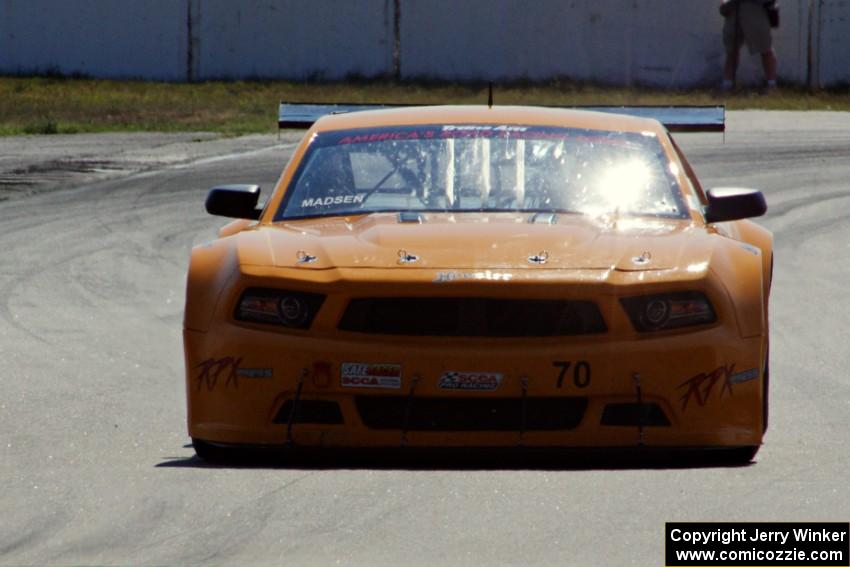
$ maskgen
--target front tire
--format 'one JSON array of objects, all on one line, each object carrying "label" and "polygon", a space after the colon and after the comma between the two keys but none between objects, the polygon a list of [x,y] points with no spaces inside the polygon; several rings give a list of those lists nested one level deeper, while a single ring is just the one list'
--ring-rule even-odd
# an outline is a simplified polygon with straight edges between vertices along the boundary
[{"label": "front tire", "polygon": [[226,447],[194,438],[192,438],[192,445],[197,456],[202,460],[210,463],[219,464],[226,463],[234,461],[240,451],[229,447]]},{"label": "front tire", "polygon": [[760,444],[755,446],[746,446],[720,450],[718,457],[720,462],[732,465],[746,465],[752,462],[760,448]]},{"label": "front tire", "polygon": [[197,438],[192,438],[192,444],[196,454],[200,459],[210,464],[233,465],[245,465],[268,464],[273,463],[282,456],[280,452],[267,447],[228,445],[205,441]]},{"label": "front tire", "polygon": [[684,448],[672,451],[671,455],[679,464],[703,467],[704,466],[745,466],[750,464],[760,449],[760,444],[751,446],[723,447],[698,448],[688,449]]},{"label": "front tire", "polygon": [[765,366],[763,378],[763,427],[762,434],[766,433],[768,427],[769,419],[769,345],[768,347],[765,359]]}]

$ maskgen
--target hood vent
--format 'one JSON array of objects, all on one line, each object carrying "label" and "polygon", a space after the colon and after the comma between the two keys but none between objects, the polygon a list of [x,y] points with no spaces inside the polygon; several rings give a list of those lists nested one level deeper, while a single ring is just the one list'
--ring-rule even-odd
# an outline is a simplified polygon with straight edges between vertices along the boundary
[{"label": "hood vent", "polygon": [[421,214],[417,212],[413,211],[403,211],[398,213],[398,223],[408,223],[421,224],[424,220]]},{"label": "hood vent", "polygon": [[557,218],[557,214],[553,213],[535,213],[529,218],[528,222],[532,224],[545,224],[552,225],[556,223]]}]

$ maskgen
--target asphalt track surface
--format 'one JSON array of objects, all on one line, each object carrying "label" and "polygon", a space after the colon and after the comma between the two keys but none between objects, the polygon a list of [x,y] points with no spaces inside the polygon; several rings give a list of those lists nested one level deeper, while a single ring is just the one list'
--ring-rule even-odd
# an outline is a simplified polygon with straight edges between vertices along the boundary
[{"label": "asphalt track surface", "polygon": [[850,439],[850,393],[848,333],[850,290],[850,117],[844,113],[730,113],[725,145],[721,134],[678,136],[706,186],[752,186],[764,189],[771,211],[762,221],[776,236],[776,269],[772,302],[772,419],[765,445],[751,466],[733,467],[588,460],[501,464],[488,459],[458,466],[447,460],[409,464],[373,460],[289,466],[213,467],[196,459],[186,436],[181,328],[185,273],[190,247],[211,239],[224,221],[202,211],[206,188],[218,183],[255,182],[271,188],[292,146],[287,136],[279,146],[272,137],[248,154],[164,168],[0,202],[0,348],[2,367],[0,406],[0,565],[489,565],[662,565],[664,521],[850,521],[850,485],[847,481]]}]

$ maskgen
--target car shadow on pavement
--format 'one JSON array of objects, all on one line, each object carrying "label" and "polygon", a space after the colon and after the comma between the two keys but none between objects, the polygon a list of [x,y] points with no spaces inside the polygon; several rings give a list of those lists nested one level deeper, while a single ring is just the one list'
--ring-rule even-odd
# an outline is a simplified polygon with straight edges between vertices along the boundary
[{"label": "car shadow on pavement", "polygon": [[311,470],[407,470],[411,471],[496,470],[533,470],[562,471],[715,468],[746,467],[755,464],[737,452],[712,450],[694,451],[638,448],[622,449],[536,449],[519,447],[511,449],[437,449],[403,448],[387,450],[313,450],[296,448],[271,452],[256,452],[236,454],[226,460],[206,461],[195,455],[188,457],[170,457],[154,466],[158,468],[243,468]]}]

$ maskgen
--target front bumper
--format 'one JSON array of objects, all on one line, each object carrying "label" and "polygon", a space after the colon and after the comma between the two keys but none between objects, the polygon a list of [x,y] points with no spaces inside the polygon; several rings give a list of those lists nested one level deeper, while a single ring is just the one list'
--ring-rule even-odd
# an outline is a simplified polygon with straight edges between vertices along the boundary
[{"label": "front bumper", "polygon": [[184,330],[189,435],[196,439],[231,445],[285,445],[320,447],[624,447],[731,447],[760,445],[762,436],[764,337],[741,339],[734,326],[717,326],[699,331],[628,340],[597,336],[565,339],[434,339],[343,336],[333,339],[272,333],[223,322],[206,332]]}]

